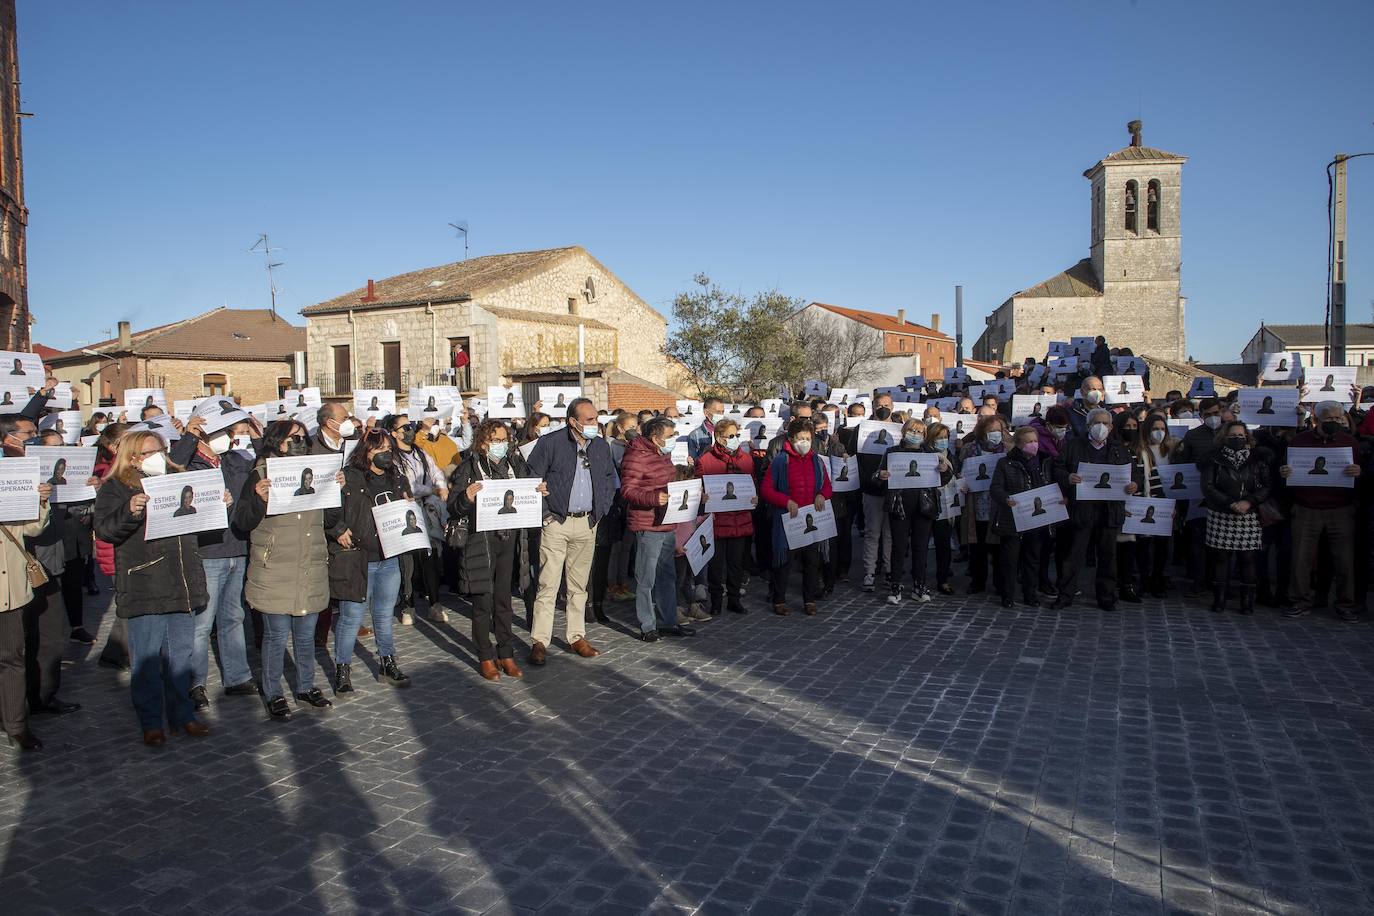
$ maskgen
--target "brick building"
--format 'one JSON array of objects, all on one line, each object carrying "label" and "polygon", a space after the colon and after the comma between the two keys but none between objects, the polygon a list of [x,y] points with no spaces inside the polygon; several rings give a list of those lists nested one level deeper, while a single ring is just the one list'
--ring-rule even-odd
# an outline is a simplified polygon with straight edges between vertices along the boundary
[{"label": "brick building", "polygon": [[215,394],[233,395],[246,405],[279,398],[284,390],[294,386],[298,367],[304,367],[305,332],[266,309],[217,308],[200,315],[135,333],[127,322],[118,322],[118,336],[100,343],[60,353],[45,361],[59,381],[70,381],[87,417],[96,405],[122,405],[125,388],[153,387],[166,389],[169,400],[185,400]]},{"label": "brick building", "polygon": [[668,321],[581,246],[491,255],[376,280],[336,298],[302,309],[307,325],[310,383],[319,386],[326,397],[345,398],[355,387],[403,390],[413,386],[450,383],[449,370],[459,349],[468,354],[469,364],[454,373],[453,382],[466,394],[484,396],[488,385],[525,385],[525,404],[535,403],[538,385],[577,384],[579,331],[583,337],[585,393],[601,407],[664,406],[680,395],[667,387],[667,361],[662,352]]},{"label": "brick building", "polygon": [[26,229],[28,214],[24,201],[23,166],[20,122],[21,114],[15,0],[0,0],[0,349],[28,352],[31,344],[26,262]]},{"label": "brick building", "polygon": [[1185,300],[1180,294],[1181,246],[1180,202],[1181,172],[1186,157],[1141,145],[1141,123],[1131,121],[1132,144],[1105,157],[1083,173],[1091,188],[1091,255],[1045,281],[1011,296],[986,319],[987,327],[972,349],[974,358],[1007,364],[1045,355],[1051,340],[1067,341],[1075,335],[1106,335],[1110,345],[1130,347],[1134,352],[1177,361],[1186,359]]},{"label": "brick building", "polygon": [[870,347],[883,355],[879,368],[845,381],[845,387],[871,388],[900,385],[906,376],[921,374],[933,379],[941,378],[944,368],[955,366],[955,341],[939,330],[939,315],[932,313],[930,327],[907,321],[905,309],[898,309],[895,315],[849,308],[814,301],[792,316],[790,320],[811,327],[830,327],[841,339],[856,327],[871,341]]}]

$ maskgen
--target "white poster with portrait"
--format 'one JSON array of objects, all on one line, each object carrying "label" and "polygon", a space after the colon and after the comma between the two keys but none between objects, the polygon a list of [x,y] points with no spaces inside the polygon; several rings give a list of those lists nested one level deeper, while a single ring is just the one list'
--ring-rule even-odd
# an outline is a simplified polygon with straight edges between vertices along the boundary
[{"label": "white poster with portrait", "polygon": [[1069,354],[1071,351],[1070,345],[1068,341],[1051,341],[1048,343],[1046,355],[1051,358],[1057,357]]},{"label": "white poster with portrait", "polygon": [[1216,397],[1215,380],[1211,377],[1196,377],[1193,380],[1187,393],[1187,399],[1194,400],[1204,397]]},{"label": "white poster with portrait", "polygon": [[1300,392],[1295,388],[1265,387],[1261,388],[1244,388],[1239,390],[1237,398],[1240,420],[1249,425],[1280,427],[1298,427]]},{"label": "white poster with portrait", "polygon": [[978,417],[972,414],[964,414],[942,411],[940,421],[949,431],[952,444],[950,448],[957,448],[958,442],[968,435],[972,433],[976,426]]},{"label": "white poster with portrait", "polygon": [[52,431],[62,436],[65,445],[76,445],[79,441],[82,430],[82,419],[80,411],[62,411],[43,415],[37,425],[40,432]]},{"label": "white poster with portrait", "polygon": [[506,387],[498,386],[488,386],[487,391],[487,416],[491,418],[504,419],[513,419],[525,416],[525,407],[519,386]]},{"label": "white poster with portrait", "polygon": [[750,510],[757,495],[752,475],[746,474],[712,474],[701,478],[705,493],[705,504],[707,513]]},{"label": "white poster with portrait", "polygon": [[783,403],[782,399],[774,398],[765,398],[760,401],[760,406],[764,411],[765,417],[774,418],[779,418]]},{"label": "white poster with portrait", "polygon": [[1125,519],[1122,530],[1126,534],[1166,537],[1172,534],[1174,515],[1177,504],[1174,500],[1165,498],[1152,498],[1133,496],[1125,499]]},{"label": "white poster with portrait", "polygon": [[[211,434],[230,427],[239,422],[248,422],[253,416],[245,411],[230,398],[222,396],[212,396],[200,400],[193,412],[193,417],[201,417],[204,421],[203,433]],[[312,413],[319,408],[304,408],[303,412]]]},{"label": "white poster with portrait", "polygon": [[885,469],[888,473],[887,486],[893,490],[930,488],[942,485],[938,468],[941,456],[934,453],[899,451],[887,452]]},{"label": "white poster with portrait", "polygon": [[871,420],[863,420],[857,425],[858,454],[871,454],[882,455],[901,441],[902,423]]},{"label": "white poster with portrait", "polygon": [[925,376],[920,374],[904,376],[903,386],[912,391],[916,391],[925,387]]},{"label": "white poster with portrait", "polygon": [[968,485],[968,491],[972,493],[985,492],[990,489],[994,472],[997,463],[1005,458],[1005,453],[995,453],[967,457],[962,463],[961,475]]},{"label": "white poster with portrait", "polygon": [[1202,496],[1200,471],[1196,463],[1160,464],[1157,469],[1165,497],[1176,500],[1202,500]]},{"label": "white poster with portrait", "polygon": [[419,503],[411,499],[399,499],[371,508],[383,556],[389,558],[413,551],[431,549],[424,510]]},{"label": "white poster with portrait", "polygon": [[0,351],[0,376],[13,384],[20,384],[37,389],[43,387],[46,375],[40,357],[33,352]]},{"label": "white poster with portrait", "polygon": [[43,446],[26,447],[25,456],[39,459],[41,481],[51,484],[53,489],[51,503],[72,503],[93,500],[97,490],[86,482],[93,476],[97,453],[95,448]]},{"label": "white poster with portrait", "polygon": [[217,468],[143,478],[142,482],[143,490],[149,497],[146,507],[145,541],[206,531],[219,531],[228,527],[227,508],[224,501],[225,485],[222,471]]},{"label": "white poster with portrait", "polygon": [[969,380],[968,371],[966,367],[960,366],[948,367],[944,369],[943,374],[944,382],[948,385],[953,385],[958,386],[967,384]]},{"label": "white poster with portrait", "polygon": [[1029,424],[1032,418],[1039,418],[1043,423],[1045,411],[1056,405],[1056,395],[1032,394],[1023,395],[1017,394],[1012,397],[1012,426],[1017,427]]},{"label": "white poster with portrait", "polygon": [[176,428],[170,415],[163,414],[135,424],[132,429],[145,429],[158,435],[162,440],[165,446],[169,446],[181,438],[181,434]]},{"label": "white poster with portrait", "polygon": [[1305,374],[1301,398],[1302,403],[1318,403],[1322,401],[1334,401],[1343,405],[1349,405],[1353,403],[1352,390],[1356,383],[1357,367],[1328,367],[1312,368]]},{"label": "white poster with portrait", "polygon": [[1263,354],[1259,369],[1259,378],[1265,382],[1280,384],[1293,384],[1301,378],[1303,373],[1301,354],[1290,350]]},{"label": "white poster with portrait", "polygon": [[396,392],[391,389],[360,389],[354,391],[353,404],[353,414],[361,419],[377,418],[396,413]]},{"label": "white poster with portrait", "polygon": [[1181,439],[1190,431],[1195,428],[1202,425],[1202,420],[1195,417],[1187,418],[1169,417],[1166,422],[1169,436],[1174,438]]},{"label": "white poster with portrait", "polygon": [[951,520],[957,518],[962,514],[965,496],[961,478],[956,478],[940,488],[940,513],[937,520]]},{"label": "white poster with portrait", "polygon": [[[455,408],[449,388],[445,386],[423,386],[409,389],[406,413],[412,421],[435,420],[447,418],[453,414]],[[523,403],[520,407],[521,413],[516,415],[523,415]]]},{"label": "white poster with portrait", "polygon": [[1071,336],[1069,344],[1069,352],[1083,358],[1087,358],[1091,356],[1096,348],[1096,338],[1091,335],[1082,335],[1078,336]]},{"label": "white poster with portrait", "polygon": [[667,484],[668,498],[662,524],[673,524],[697,518],[702,500],[702,488],[700,479],[694,478],[689,480],[671,481]]},{"label": "white poster with portrait", "polygon": [[172,415],[184,424],[190,420],[197,406],[202,399],[198,398],[186,400],[173,400],[173,406]]},{"label": "white poster with portrait", "polygon": [[781,417],[766,417],[762,418],[747,418],[742,425],[746,432],[749,446],[753,449],[762,451],[766,449],[770,441],[781,431],[782,423]]},{"label": "white poster with portrait", "polygon": [[1072,375],[1078,371],[1078,358],[1072,354],[1052,359],[1049,364],[1049,371],[1052,377],[1066,377]]},{"label": "white poster with portrait", "polygon": [[483,479],[483,487],[476,495],[476,530],[480,532],[541,527],[544,511],[544,499],[538,488],[542,481],[538,478]]},{"label": "white poster with portrait", "polygon": [[39,513],[39,503],[38,486],[40,482],[40,463],[37,457],[1,457],[0,462],[0,522],[20,522],[37,520]]},{"label": "white poster with portrait", "polygon": [[582,396],[582,389],[577,386],[546,386],[540,385],[538,389],[538,397],[541,403],[541,411],[552,416],[566,416],[567,409],[572,402]]},{"label": "white poster with portrait", "polygon": [[816,510],[813,500],[799,506],[797,516],[793,519],[787,511],[782,512],[782,522],[789,549],[796,549],[827,540],[837,535],[837,527],[831,502],[825,501],[822,509]]},{"label": "white poster with portrait", "polygon": [[1120,375],[1144,375],[1147,371],[1147,366],[1143,357],[1133,356],[1118,356],[1114,358],[1117,374]]},{"label": "white poster with portrait", "polygon": [[313,407],[317,409],[323,405],[321,390],[318,386],[287,389],[282,396],[289,404],[291,409],[298,409],[308,407]]},{"label": "white poster with portrait", "polygon": [[1143,378],[1137,375],[1109,375],[1102,379],[1107,405],[1123,405],[1140,404],[1146,401]]},{"label": "white poster with portrait", "polygon": [[1049,484],[1009,496],[1015,503],[1011,508],[1016,532],[1027,532],[1065,521],[1070,517],[1063,493],[1058,484]]},{"label": "white poster with portrait", "polygon": [[837,493],[853,492],[860,488],[859,469],[857,456],[850,456],[846,458],[831,456],[829,460],[832,490]]},{"label": "white poster with portrait", "polygon": [[861,389],[853,388],[836,388],[831,391],[828,401],[842,408],[846,408],[860,397],[861,393]]},{"label": "white poster with portrait", "polygon": [[803,389],[803,393],[806,398],[816,397],[820,397],[824,398],[828,395],[830,388],[829,384],[823,380],[817,379],[808,379],[804,381]]},{"label": "white poster with portrait", "polygon": [[1355,488],[1355,478],[1346,475],[1345,471],[1352,463],[1351,449],[1347,447],[1319,448],[1290,447],[1287,454],[1287,466],[1292,470],[1286,482],[1289,488],[1300,487]]},{"label": "white poster with portrait", "polygon": [[1076,498],[1081,501],[1121,501],[1127,498],[1126,487],[1131,481],[1131,464],[1108,464],[1080,463],[1077,472],[1082,481],[1076,486]]},{"label": "white poster with portrait", "polygon": [[141,419],[141,413],[144,408],[156,406],[166,412],[169,404],[165,390],[160,388],[129,388],[124,390],[123,406],[128,422],[135,422]]},{"label": "white poster with portrait", "polygon": [[266,468],[271,488],[266,515],[276,515],[320,509],[337,508],[341,506],[341,490],[337,482],[337,475],[342,466],[343,455],[339,454],[318,454],[314,455],[267,458]]},{"label": "white poster with portrait", "polygon": [[[11,384],[7,385],[0,384],[0,415],[20,413],[33,396],[27,386]],[[4,377],[0,377],[1,382]]]},{"label": "white poster with portrait", "polygon": [[685,542],[683,549],[693,576],[700,574],[715,554],[714,518],[708,515]]}]

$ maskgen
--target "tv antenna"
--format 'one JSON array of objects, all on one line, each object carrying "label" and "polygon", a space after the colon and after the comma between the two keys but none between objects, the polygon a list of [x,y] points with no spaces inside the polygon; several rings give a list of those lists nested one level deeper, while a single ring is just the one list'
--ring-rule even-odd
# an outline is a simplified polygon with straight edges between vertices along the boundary
[{"label": "tv antenna", "polygon": [[252,247],[248,250],[250,253],[261,249],[264,255],[266,268],[269,278],[271,312],[273,320],[277,319],[276,306],[276,299],[277,289],[274,278],[274,268],[283,266],[285,262],[273,262],[272,257],[273,252],[286,249],[270,247],[267,234],[263,233]]},{"label": "tv antenna", "polygon": [[453,222],[447,223],[450,227],[454,228],[457,232],[461,233],[464,241],[464,261],[467,257],[469,248],[468,244],[469,230],[467,221],[460,221],[455,223]]}]

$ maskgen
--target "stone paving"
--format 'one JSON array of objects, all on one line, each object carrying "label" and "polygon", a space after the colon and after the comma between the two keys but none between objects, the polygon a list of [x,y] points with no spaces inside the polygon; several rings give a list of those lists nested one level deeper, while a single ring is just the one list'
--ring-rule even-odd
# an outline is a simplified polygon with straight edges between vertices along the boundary
[{"label": "stone paving", "polygon": [[1324,615],[1292,622],[1268,610],[1249,618],[1160,601],[1106,616],[1094,609],[1006,611],[978,596],[892,607],[842,585],[816,618],[764,614],[756,582],[752,614],[703,624],[699,638],[641,644],[624,627],[591,629],[604,655],[588,662],[555,650],[546,668],[492,686],[476,676],[466,618],[399,629],[399,656],[416,686],[399,692],[358,676],[359,694],[330,713],[273,724],[255,700],[215,697],[211,738],[142,747],[123,678],[74,645],[63,694],[86,708],[70,718],[36,720],[46,751],[0,757],[0,913],[38,913],[647,913],[1374,913],[1374,714],[1370,702],[1374,627],[1344,625]]}]

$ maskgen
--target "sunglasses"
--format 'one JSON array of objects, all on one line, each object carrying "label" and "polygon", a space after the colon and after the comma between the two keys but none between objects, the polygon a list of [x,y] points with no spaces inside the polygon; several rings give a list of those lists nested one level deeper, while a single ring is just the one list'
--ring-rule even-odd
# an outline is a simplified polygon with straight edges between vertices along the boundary
[{"label": "sunglasses", "polygon": [[587,453],[585,449],[579,449],[576,454],[581,460],[583,468],[587,470],[591,470],[591,464]]}]

